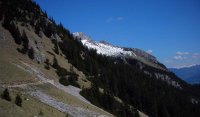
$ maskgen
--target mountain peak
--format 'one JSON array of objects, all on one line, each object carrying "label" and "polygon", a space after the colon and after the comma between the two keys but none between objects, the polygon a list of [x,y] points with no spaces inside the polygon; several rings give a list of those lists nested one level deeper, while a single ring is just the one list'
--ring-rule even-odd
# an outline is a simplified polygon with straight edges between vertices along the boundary
[{"label": "mountain peak", "polygon": [[112,45],[110,43],[104,40],[102,40],[98,42],[106,45]]},{"label": "mountain peak", "polygon": [[92,39],[84,33],[82,32],[74,32],[73,35],[75,37],[78,39],[83,40],[88,40],[88,41]]},{"label": "mountain peak", "polygon": [[81,32],[77,32],[73,33],[73,37],[74,35],[75,39],[77,39],[82,42],[83,45],[90,49],[95,49],[97,52],[97,54],[102,54],[102,55],[114,57],[127,58],[137,59],[137,60],[141,61],[141,57],[143,62],[148,64],[150,62],[154,64],[155,64],[159,63],[155,57],[144,51],[136,48],[128,48],[116,46],[111,44],[104,40],[97,42],[93,40],[88,36],[85,33]]},{"label": "mountain peak", "polygon": [[190,64],[192,65],[187,65],[176,67],[169,68],[172,69],[184,69],[189,68],[196,67],[200,66],[200,64]]}]

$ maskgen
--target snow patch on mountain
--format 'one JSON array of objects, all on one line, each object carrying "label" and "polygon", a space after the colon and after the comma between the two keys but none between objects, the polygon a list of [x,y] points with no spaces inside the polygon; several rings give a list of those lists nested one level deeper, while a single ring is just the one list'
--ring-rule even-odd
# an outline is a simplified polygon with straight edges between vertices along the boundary
[{"label": "snow patch on mountain", "polygon": [[87,46],[90,49],[94,49],[96,50],[98,54],[100,54],[108,56],[112,56],[117,57],[122,56],[137,57],[137,56],[134,52],[130,51],[127,51],[122,48],[111,45],[107,43],[105,43],[105,41],[100,42],[96,42],[90,39],[91,38],[87,36],[83,33],[75,32],[77,33],[73,33],[73,36],[81,41],[83,45]]}]

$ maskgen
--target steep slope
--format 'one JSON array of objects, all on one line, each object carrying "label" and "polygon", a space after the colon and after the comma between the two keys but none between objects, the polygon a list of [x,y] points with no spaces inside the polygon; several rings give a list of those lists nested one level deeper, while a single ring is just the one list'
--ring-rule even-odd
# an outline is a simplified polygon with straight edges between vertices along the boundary
[{"label": "steep slope", "polygon": [[[200,116],[200,106],[199,101],[200,95],[196,88],[186,83],[170,72],[152,56],[146,53],[141,50],[116,47],[104,42],[99,43],[95,42],[92,43],[85,41],[93,47],[92,49],[87,46],[84,46],[81,40],[76,40],[72,34],[60,24],[58,26],[53,19],[48,17],[46,13],[42,12],[39,6],[31,0],[1,0],[0,3],[0,51],[0,62],[3,63],[0,72],[1,94],[5,88],[9,89],[10,93],[14,95],[19,94],[22,96],[29,97],[40,103],[36,106],[28,105],[35,108],[34,112],[29,116],[41,115],[48,116],[57,116],[49,114],[48,107],[50,106],[53,111],[59,116],[68,114],[71,116],[104,116],[139,117],[139,110],[150,116],[177,117]],[[2,103],[1,108],[8,108],[15,103],[6,101],[10,105],[5,105],[5,100],[1,99]],[[29,108],[26,111],[25,101],[22,101],[22,107],[18,107],[18,110],[24,112],[28,112]],[[98,50],[93,50],[96,48],[110,50],[103,54],[98,54]],[[40,105],[45,111],[40,113]],[[6,113],[10,110],[3,110],[2,113]],[[6,71],[12,70],[13,74]],[[114,55],[118,55],[113,57],[113,50],[114,50]],[[112,56],[107,56],[108,53]],[[13,115],[16,113],[12,111]],[[99,51],[102,53],[105,51]]]},{"label": "steep slope", "polygon": [[[0,99],[0,116],[9,117],[15,116],[20,117],[35,116],[54,117],[70,116],[101,116],[113,116],[113,115],[93,105],[80,95],[79,93],[82,89],[70,86],[77,83],[79,87],[90,87],[91,83],[86,78],[84,74],[67,61],[65,57],[56,46],[58,41],[61,41],[59,34],[48,35],[51,31],[55,31],[57,29],[50,29],[50,25],[55,28],[56,24],[51,20],[42,11],[37,4],[30,0],[21,0],[17,1],[9,0],[2,0],[0,3],[0,64],[0,94],[2,94],[4,89],[8,88],[9,92],[12,97],[12,102]],[[59,83],[60,76],[58,75],[67,73],[71,74],[73,73],[76,77],[70,82],[69,80],[68,86],[64,86]],[[22,107],[15,106],[15,97],[18,93],[22,99]],[[25,99],[28,98],[28,101]]]},{"label": "steep slope", "polygon": [[200,65],[194,65],[194,66],[179,68],[170,68],[171,71],[174,72],[174,73],[185,81],[192,84],[199,83],[200,83]]},{"label": "steep slope", "polygon": [[73,34],[74,38],[81,41],[83,45],[89,48],[90,49],[94,49],[96,50],[98,54],[100,54],[113,57],[117,57],[126,59],[127,58],[135,59],[140,61],[151,66],[161,69],[167,70],[164,66],[159,63],[155,57],[144,51],[139,49],[133,48],[126,48],[122,47],[114,46],[110,44],[105,41],[96,42],[93,40],[88,36],[81,32],[76,32],[74,33]]},{"label": "steep slope", "polygon": [[[115,58],[123,60],[124,63],[128,64],[132,64],[133,60],[139,61],[138,62],[139,69],[144,70],[144,73],[153,76],[151,75],[155,75],[157,77],[155,78],[161,79],[176,87],[177,87],[181,88],[180,84],[171,78],[167,75],[165,75],[158,73],[151,73],[147,71],[149,70],[145,70],[145,65],[152,66],[150,67],[155,67],[156,69],[160,69],[166,71],[167,71],[167,68],[163,65],[159,63],[155,57],[145,52],[145,51],[134,48],[126,48],[114,46],[104,41],[98,42],[96,42],[93,40],[88,36],[81,32],[75,32],[77,33],[73,33],[74,38],[81,42],[83,45],[89,49],[92,49],[96,51],[97,53],[97,54]],[[133,66],[135,66],[134,64]]]}]

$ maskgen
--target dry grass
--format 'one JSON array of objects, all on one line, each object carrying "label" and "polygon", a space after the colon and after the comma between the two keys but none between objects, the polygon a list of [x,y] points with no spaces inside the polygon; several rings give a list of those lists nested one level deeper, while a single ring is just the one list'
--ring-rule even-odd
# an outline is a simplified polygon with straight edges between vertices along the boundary
[{"label": "dry grass", "polygon": [[[42,117],[65,117],[66,115],[66,114],[59,111],[54,108],[51,107],[42,103],[31,97],[27,95],[24,95],[19,92],[18,90],[12,89],[13,90],[9,90],[12,100],[11,102],[5,101],[7,100],[0,99],[0,117],[32,117],[37,116],[42,113],[43,113]],[[14,104],[14,102],[16,94],[21,94],[22,101],[22,107],[20,107]],[[2,88],[0,92],[2,93]]]},{"label": "dry grass", "polygon": [[38,88],[47,94],[58,100],[67,104],[69,104],[75,106],[80,107],[94,111],[108,116],[110,117],[114,116],[109,113],[97,107],[90,104],[88,104],[78,99],[70,94],[56,88],[56,87],[46,84],[42,84],[44,85],[39,85],[36,87],[40,87]]},{"label": "dry grass", "polygon": [[0,56],[1,54],[0,59],[0,83],[9,83],[7,84],[11,83],[10,84],[15,83],[28,82],[26,81],[31,82],[35,82],[35,79],[27,72],[23,70],[18,68],[17,66],[10,62],[9,63],[9,59],[0,51]]},{"label": "dry grass", "polygon": [[[37,81],[34,76],[23,70],[14,65],[13,63],[18,64],[22,66],[25,66],[20,62],[25,62],[38,68],[42,72],[50,79],[52,79],[58,81],[59,78],[55,72],[55,69],[51,68],[49,71],[44,68],[44,64],[39,64],[35,61],[30,60],[27,55],[24,55],[16,51],[17,48],[21,48],[21,46],[16,45],[13,38],[12,38],[11,34],[0,25],[0,35],[4,37],[4,39],[0,38],[0,83],[5,83],[20,82],[29,81],[33,82]],[[37,114],[41,111],[44,113],[43,117],[62,117],[67,115],[59,111],[54,108],[50,107],[27,95],[22,95],[23,99],[26,98],[30,99],[28,100],[23,100],[23,107],[21,108],[15,105],[14,102],[8,102],[4,100],[0,99],[0,117],[32,117]],[[55,98],[65,103],[80,107],[86,108],[93,111],[110,116],[113,116],[108,113],[96,107],[86,103],[69,94],[62,91],[52,86],[48,85],[40,85],[39,87],[46,93]],[[23,30],[24,29],[26,31],[27,35],[30,39],[30,45],[31,45],[35,44],[33,40],[37,40],[38,43],[43,44],[41,49],[40,47],[40,49],[50,61],[51,63],[53,60],[53,56],[47,53],[47,51],[54,53],[60,65],[68,70],[69,70],[71,65],[64,57],[65,56],[56,55],[53,51],[53,49],[54,45],[52,44],[50,39],[44,36],[43,38],[38,37],[37,35],[33,33],[32,29],[28,30],[19,26],[19,29]],[[82,72],[75,68],[74,67],[74,72],[78,74],[79,76],[78,82],[81,86],[82,87],[90,87],[90,83]],[[12,96],[13,100],[17,93],[24,92],[13,88],[13,91],[11,91]],[[0,88],[1,93],[2,89]]]}]

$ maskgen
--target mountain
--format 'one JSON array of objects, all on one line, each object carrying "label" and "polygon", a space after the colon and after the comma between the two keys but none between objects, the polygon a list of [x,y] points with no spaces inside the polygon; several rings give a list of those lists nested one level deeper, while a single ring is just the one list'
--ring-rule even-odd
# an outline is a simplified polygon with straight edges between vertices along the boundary
[{"label": "mountain", "polygon": [[[145,65],[152,66],[150,67],[155,67],[156,69],[160,69],[166,71],[168,70],[165,66],[157,61],[156,57],[155,57],[144,51],[139,49],[133,48],[128,48],[120,47],[112,45],[107,42],[103,41],[97,42],[93,40],[88,36],[82,32],[75,32],[74,34],[73,32],[73,37],[77,40],[81,42],[83,45],[89,49],[95,50],[97,54],[115,58],[116,59],[120,59],[124,62],[123,63],[131,64],[134,62],[132,61],[137,61],[136,64],[132,65],[134,66],[137,64],[141,70],[146,67],[145,66]],[[157,80],[158,79],[161,79],[176,87],[181,87],[178,82],[177,82],[171,78],[169,76],[157,73],[152,74],[154,75],[156,75]],[[152,76],[151,72],[150,74],[148,71],[144,70],[144,73]]]},{"label": "mountain", "polygon": [[38,4],[31,0],[1,0],[0,3],[0,82],[0,91],[1,95],[0,102],[0,116],[6,117],[10,117],[14,116],[19,117],[35,116],[60,117],[66,116],[83,117],[89,117],[98,116],[111,117],[115,116],[120,117],[137,117],[142,116],[165,117],[198,117],[200,114],[200,90],[198,85],[194,86],[189,84],[182,80],[169,70],[153,56],[141,50],[134,48],[127,48],[115,46],[104,41],[98,42],[94,41],[83,33],[72,33],[61,24],[56,24],[52,17],[48,17],[47,12],[43,12]]},{"label": "mountain", "polygon": [[133,48],[128,48],[120,47],[112,45],[105,41],[96,42],[93,40],[88,36],[81,32],[76,32],[72,35],[77,39],[81,41],[83,45],[88,47],[89,48],[94,49],[96,50],[98,54],[100,54],[108,56],[115,57],[130,58],[139,60],[145,62],[145,64],[153,65],[157,67],[159,67],[165,69],[163,66],[160,66],[156,63],[159,63],[155,57],[144,51],[139,49]]},{"label": "mountain", "polygon": [[174,73],[185,81],[192,84],[196,84],[200,83],[200,65],[196,65],[187,67],[179,68],[170,68],[171,71],[174,72]]}]

